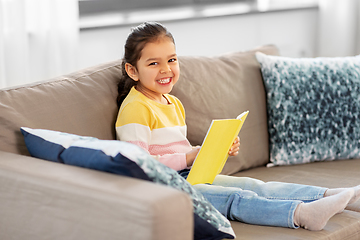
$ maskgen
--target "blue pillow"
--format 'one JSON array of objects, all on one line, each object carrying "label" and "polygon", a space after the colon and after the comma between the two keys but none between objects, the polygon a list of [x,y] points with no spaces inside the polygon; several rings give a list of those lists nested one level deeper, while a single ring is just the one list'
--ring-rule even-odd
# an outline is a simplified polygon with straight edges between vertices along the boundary
[{"label": "blue pillow", "polygon": [[31,155],[35,157],[56,162],[88,168],[150,181],[169,186],[187,193],[193,201],[195,229],[194,232],[194,239],[222,239],[226,238],[233,239],[235,235],[229,221],[222,215],[199,193],[183,178],[175,171],[169,168],[156,160],[138,146],[125,142],[113,140],[100,140],[96,138],[86,137],[49,130],[38,129],[34,129],[22,127],[21,131],[24,136],[25,143]]},{"label": "blue pillow", "polygon": [[256,57],[260,64],[267,96],[268,125],[270,149],[270,165],[284,165],[304,163],[319,161],[360,158],[360,56],[331,58],[291,58],[275,56],[270,56],[257,52]]}]

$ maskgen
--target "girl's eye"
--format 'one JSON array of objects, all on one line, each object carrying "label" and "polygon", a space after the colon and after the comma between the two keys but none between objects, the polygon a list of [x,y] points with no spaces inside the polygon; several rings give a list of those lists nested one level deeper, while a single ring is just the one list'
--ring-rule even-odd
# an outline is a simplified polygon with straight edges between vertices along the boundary
[{"label": "girl's eye", "polygon": [[176,62],[178,60],[175,58],[173,58],[168,61],[170,62]]},{"label": "girl's eye", "polygon": [[150,66],[157,65],[157,62],[153,62],[148,65]]}]

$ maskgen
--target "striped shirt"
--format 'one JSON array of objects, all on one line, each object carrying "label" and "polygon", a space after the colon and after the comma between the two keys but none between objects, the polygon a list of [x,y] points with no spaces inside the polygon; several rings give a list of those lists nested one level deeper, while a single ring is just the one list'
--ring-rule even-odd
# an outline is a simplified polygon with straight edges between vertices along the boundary
[{"label": "striped shirt", "polygon": [[148,98],[138,91],[133,87],[121,105],[116,123],[116,128],[117,138],[122,141],[130,142],[139,146],[146,150],[149,154],[153,155],[156,159],[172,169],[179,171],[187,167],[186,158],[186,153],[193,149],[186,137],[187,128],[185,122],[185,112],[180,100],[173,96],[168,94],[164,94],[170,104],[165,105],[154,101]]}]

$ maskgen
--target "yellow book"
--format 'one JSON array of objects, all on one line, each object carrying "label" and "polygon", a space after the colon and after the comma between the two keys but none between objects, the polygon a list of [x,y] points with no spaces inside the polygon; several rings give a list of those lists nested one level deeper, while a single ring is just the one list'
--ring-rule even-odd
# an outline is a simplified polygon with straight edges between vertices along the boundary
[{"label": "yellow book", "polygon": [[235,139],[238,135],[249,112],[250,111],[246,111],[238,116],[236,119],[231,119],[213,120],[204,139],[203,143],[198,154],[197,155],[186,181],[193,185],[203,183],[212,184],[215,178],[222,170],[229,156],[228,153]]}]

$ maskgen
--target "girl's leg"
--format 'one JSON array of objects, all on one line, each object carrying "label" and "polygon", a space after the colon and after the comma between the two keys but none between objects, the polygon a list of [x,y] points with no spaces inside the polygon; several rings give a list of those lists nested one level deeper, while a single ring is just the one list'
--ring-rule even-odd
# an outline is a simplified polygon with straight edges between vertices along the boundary
[{"label": "girl's leg", "polygon": [[283,227],[296,228],[294,221],[294,213],[297,207],[302,201],[287,200],[267,199],[258,195],[254,192],[232,187],[226,187],[204,184],[198,184],[193,187],[198,191],[203,194],[206,199],[220,212],[226,217],[231,220],[235,220],[247,223],[259,225],[278,226]]},{"label": "girl's leg", "polygon": [[243,190],[239,188],[202,184],[198,184],[193,187],[198,191],[220,212],[226,217],[231,220],[236,220],[247,223],[259,225],[277,226],[284,227],[295,228],[300,226],[310,230],[321,230],[332,216],[344,209],[354,194],[353,190],[344,191],[338,194],[308,203],[304,203],[298,200],[287,200],[269,199],[259,196],[254,192],[247,190]]},{"label": "girl's leg", "polygon": [[307,203],[303,203],[299,204],[294,214],[294,221],[295,225],[303,227],[310,230],[322,230],[330,218],[337,213],[342,212],[354,195],[354,189],[347,189],[337,194],[327,197],[325,197],[319,200]]},{"label": "girl's leg", "polygon": [[214,179],[213,185],[221,186],[226,187],[232,187],[239,188],[243,190],[248,190],[254,192],[259,196],[269,199],[290,200],[300,200],[304,202],[309,202],[323,198],[327,188],[318,187],[305,185],[289,183],[277,182],[264,182],[260,180],[246,177],[236,177],[223,175],[219,175]]},{"label": "girl's leg", "polygon": [[244,177],[237,177],[222,175],[218,175],[215,179],[213,185],[218,185],[228,187],[235,187],[240,188],[244,190],[249,190],[255,192],[260,196],[270,199],[281,199],[296,200],[300,200],[304,202],[309,202],[320,199],[324,197],[332,196],[340,193],[346,191],[353,190],[354,192],[353,196],[348,204],[352,204],[360,199],[360,185],[354,187],[348,188],[337,188],[329,189],[320,187],[305,185],[289,183],[277,182],[264,182],[260,180],[252,178]]},{"label": "girl's leg", "polygon": [[354,194],[352,198],[349,202],[349,204],[351,204],[359,200],[360,198],[360,185],[350,188],[337,188],[329,189],[325,192],[324,197],[326,197],[338,194],[344,191],[349,191],[347,190],[352,189],[354,190]]}]

